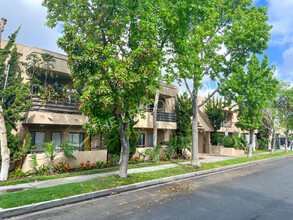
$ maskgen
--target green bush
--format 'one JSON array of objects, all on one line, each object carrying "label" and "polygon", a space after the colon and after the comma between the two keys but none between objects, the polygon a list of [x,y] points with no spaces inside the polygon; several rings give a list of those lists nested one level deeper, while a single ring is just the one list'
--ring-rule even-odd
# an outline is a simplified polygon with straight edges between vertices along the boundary
[{"label": "green bush", "polygon": [[16,171],[13,171],[9,173],[9,179],[17,179],[23,177],[29,176],[31,174],[28,172],[22,172],[21,169],[17,169]]}]

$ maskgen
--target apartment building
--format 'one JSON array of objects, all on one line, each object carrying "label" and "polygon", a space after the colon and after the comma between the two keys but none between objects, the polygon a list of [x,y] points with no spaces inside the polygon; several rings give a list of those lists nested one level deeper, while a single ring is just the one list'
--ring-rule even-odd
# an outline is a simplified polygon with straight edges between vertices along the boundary
[{"label": "apartment building", "polygon": [[[46,53],[51,54],[55,60],[53,64],[52,73],[53,77],[46,77],[47,83],[53,85],[55,91],[63,93],[63,96],[46,102],[37,92],[30,97],[34,102],[26,114],[26,119],[22,122],[18,123],[18,134],[21,140],[25,139],[26,134],[30,132],[32,136],[32,145],[38,148],[30,152],[38,152],[39,166],[44,160],[44,155],[41,153],[45,142],[54,141],[57,148],[61,144],[65,141],[67,141],[79,148],[79,152],[75,152],[76,161],[69,161],[72,167],[77,167],[79,163],[88,160],[92,162],[103,161],[107,160],[107,150],[103,143],[103,138],[100,136],[90,136],[81,126],[87,122],[87,118],[79,109],[79,105],[78,98],[74,98],[73,84],[67,65],[67,56],[65,55],[46,50],[17,43],[17,48],[20,55],[20,61],[27,62],[27,58],[32,54],[40,55]],[[157,118],[158,130],[158,144],[163,145],[171,138],[176,129],[176,116],[174,111],[176,99],[180,89],[176,86],[163,84],[160,93],[159,98]],[[137,117],[138,123],[133,127],[140,131],[140,137],[137,145],[137,149],[146,149],[153,146],[153,105],[150,104],[146,106],[146,118]],[[207,119],[201,111],[199,114],[199,153],[210,153],[210,132],[213,130]],[[29,156],[24,164],[24,170],[30,169],[28,167]],[[58,155],[56,159],[56,163],[63,160],[62,155]],[[41,74],[40,79],[44,84],[45,76]],[[1,46],[4,47],[7,41],[2,39]],[[23,70],[24,81],[29,78]]]}]

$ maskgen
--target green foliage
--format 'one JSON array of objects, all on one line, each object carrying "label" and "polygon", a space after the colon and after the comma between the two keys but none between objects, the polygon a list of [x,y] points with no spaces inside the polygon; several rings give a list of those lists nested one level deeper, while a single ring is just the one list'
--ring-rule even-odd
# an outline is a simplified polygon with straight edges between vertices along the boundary
[{"label": "green foliage", "polygon": [[293,88],[289,88],[285,85],[282,85],[282,86],[277,102],[278,115],[277,116],[278,120],[281,125],[281,127],[285,129],[285,131],[288,131],[293,129]]},{"label": "green foliage", "polygon": [[262,125],[262,121],[263,111],[268,105],[270,100],[274,99],[276,96],[278,84],[278,80],[273,77],[275,67],[268,67],[268,58],[269,57],[265,56],[261,64],[256,55],[253,55],[250,60],[248,66],[248,71],[246,72],[244,68],[240,68],[237,72],[234,73],[223,88],[221,93],[227,98],[229,105],[233,101],[238,105],[237,112],[238,123],[235,125],[244,130],[256,130]]},{"label": "green foliage", "polygon": [[191,148],[190,143],[187,139],[186,137],[182,136],[174,136],[167,142],[168,150],[168,154],[172,156],[176,153],[182,153],[182,151],[186,149],[187,150],[191,151]]},{"label": "green foliage", "polygon": [[17,169],[16,171],[13,171],[9,173],[9,179],[16,179],[28,176],[31,174],[28,172],[22,172],[21,169]]},{"label": "green foliage", "polygon": [[50,141],[52,142],[48,142],[44,143],[44,150],[45,156],[51,160],[55,160],[54,159],[57,154],[57,151],[55,149],[55,145],[54,141]]},{"label": "green foliage", "polygon": [[[19,27],[9,38],[8,42],[3,49],[0,49],[0,105],[2,105],[3,110],[3,114],[5,121],[7,136],[8,147],[10,150],[10,156],[17,158],[20,150],[21,152],[21,143],[18,136],[13,134],[13,130],[17,132],[16,121],[22,121],[25,119],[25,115],[20,113],[26,112],[32,103],[27,99],[29,92],[29,85],[23,83],[22,72],[21,66],[18,60],[20,54],[18,54],[17,49],[14,43],[19,30]],[[9,64],[9,71],[7,81],[7,85],[4,91],[4,84],[8,66]],[[2,97],[4,98],[2,103]]]},{"label": "green foliage", "polygon": [[[120,155],[121,151],[121,145],[119,132],[119,128],[115,126],[110,130],[108,132],[104,137],[104,140],[106,147],[107,145],[108,153],[116,155]],[[140,131],[135,131],[133,127],[137,122],[132,122],[130,125],[129,148],[130,146],[130,156],[134,155],[136,151],[136,145],[138,141],[140,135]]]},{"label": "green foliage", "polygon": [[241,136],[238,132],[233,132],[233,137],[227,136],[219,137],[218,140],[220,144],[227,148],[244,149],[247,147],[247,142],[244,134],[242,132]]},{"label": "green foliage", "polygon": [[72,153],[78,149],[78,148],[74,146],[69,144],[69,142],[65,141],[64,143],[59,146],[63,151],[65,157],[69,159],[75,159],[76,161],[76,158]]},{"label": "green foliage", "polygon": [[111,159],[110,158],[110,163],[113,165],[115,165],[119,162],[120,158],[120,156],[118,155],[113,155]]},{"label": "green foliage", "polygon": [[175,104],[175,108],[176,118],[177,128],[176,133],[177,135],[185,137],[188,142],[190,143],[191,141],[191,137],[192,123],[191,119],[192,115],[192,103],[191,99],[188,95],[187,92],[184,92],[183,95],[179,96],[177,96],[177,100]]},{"label": "green foliage", "polygon": [[221,124],[225,119],[226,116],[225,115],[222,110],[223,110],[224,104],[223,105],[222,99],[215,99],[214,97],[208,101],[205,106],[205,113],[207,116],[215,132],[221,128]]},{"label": "green foliage", "polygon": [[30,132],[26,135],[25,139],[24,143],[25,143],[23,147],[19,147],[18,151],[15,152],[12,158],[13,161],[16,162],[14,161],[19,161],[23,159],[27,156],[28,153],[31,148],[31,140],[32,138]]},{"label": "green foliage", "polygon": [[218,134],[220,133],[215,132],[211,132],[211,144],[213,145],[217,145],[219,143],[222,136],[220,135]]},{"label": "green foliage", "polygon": [[69,162],[59,162],[58,165],[54,166],[54,170],[58,173],[60,174],[63,173],[68,173],[68,172],[70,168],[69,164],[67,163]]},{"label": "green foliage", "polygon": [[263,137],[259,139],[257,139],[257,142],[258,150],[261,149],[267,149],[269,140],[268,138]]},{"label": "green foliage", "polygon": [[35,154],[31,154],[33,155],[30,155],[31,160],[29,162],[29,166],[33,171],[35,173],[39,172],[38,171],[37,167],[38,167],[37,159],[37,155]]},{"label": "green foliage", "polygon": [[39,175],[44,175],[48,176],[50,173],[50,165],[49,164],[47,165],[43,165],[45,164],[41,165],[38,169],[36,174]]}]

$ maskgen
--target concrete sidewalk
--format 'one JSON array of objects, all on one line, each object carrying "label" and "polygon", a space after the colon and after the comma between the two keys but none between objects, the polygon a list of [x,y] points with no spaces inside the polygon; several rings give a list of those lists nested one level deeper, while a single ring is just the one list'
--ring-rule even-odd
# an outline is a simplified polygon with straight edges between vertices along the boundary
[{"label": "concrete sidewalk", "polygon": [[[20,191],[29,189],[38,188],[44,188],[56,186],[69,183],[81,182],[113,175],[118,174],[118,171],[112,171],[110,172],[100,173],[96,174],[76,176],[49,180],[33,182],[29,183],[17,184],[18,185],[1,186],[0,189],[0,195],[2,194]],[[162,170],[176,167],[182,165],[190,163],[188,162],[181,162],[183,163],[178,163],[162,165],[153,166],[140,168],[128,169],[128,174],[148,172]],[[226,160],[242,157],[243,156],[235,156],[217,155],[201,154],[200,157],[201,158],[200,161],[202,163],[208,163]]]}]

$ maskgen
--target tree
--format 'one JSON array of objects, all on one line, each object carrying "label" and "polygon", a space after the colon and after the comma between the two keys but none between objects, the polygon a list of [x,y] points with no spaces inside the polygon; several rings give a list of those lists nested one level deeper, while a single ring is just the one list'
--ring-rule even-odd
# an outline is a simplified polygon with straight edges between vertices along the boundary
[{"label": "tree", "polygon": [[252,157],[252,151],[253,139],[254,131],[258,129],[262,124],[263,111],[267,107],[271,100],[272,100],[276,97],[278,84],[278,80],[273,77],[275,67],[268,67],[268,58],[266,54],[261,64],[256,55],[254,54],[251,58],[248,65],[248,71],[246,72],[244,68],[234,73],[226,83],[226,84],[222,89],[222,93],[226,98],[229,106],[234,101],[238,108],[236,109],[238,121],[235,125],[243,130],[248,130],[250,135],[249,145],[248,150],[248,157]]},{"label": "tree", "polygon": [[160,88],[160,70],[162,66],[163,56],[162,50],[158,42],[162,40],[158,35],[158,16],[151,0],[142,1],[120,0],[98,1],[86,0],[82,1],[78,0],[69,1],[57,0],[44,0],[43,5],[48,8],[47,23],[49,27],[53,27],[62,22],[64,28],[62,37],[58,40],[58,44],[68,55],[68,63],[76,86],[81,94],[81,108],[89,118],[89,123],[84,126],[92,134],[101,134],[118,125],[122,151],[122,158],[119,173],[120,177],[127,177],[127,172],[129,152],[130,121],[138,114],[145,115],[139,107],[139,103],[149,103],[149,95],[154,95],[156,90]]},{"label": "tree", "polygon": [[191,121],[192,113],[192,102],[187,92],[184,92],[181,96],[177,96],[177,100],[175,104],[176,121],[177,125],[176,135],[179,136],[185,137],[187,142],[190,143],[191,143],[191,135],[192,125]]},{"label": "tree", "polygon": [[[267,14],[267,8],[260,6],[259,8],[251,5],[253,0],[241,0],[237,1],[229,0],[211,0],[207,1],[172,1],[173,5],[169,9],[170,13],[167,21],[176,22],[174,29],[170,36],[171,45],[169,51],[172,56],[169,61],[170,65],[168,72],[172,74],[180,83],[184,82],[192,99],[193,110],[192,129],[192,154],[191,165],[200,165],[198,150],[198,109],[206,103],[221,87],[225,82],[229,75],[245,66],[251,53],[262,53],[267,47],[267,43],[270,37],[269,31],[272,27],[266,23],[268,19]],[[209,95],[205,101],[198,105],[198,93],[203,84],[202,80],[204,76],[214,81],[219,82],[217,89]],[[192,85],[189,85],[188,80],[192,80]]]},{"label": "tree", "polygon": [[207,116],[214,130],[211,134],[211,138],[212,144],[217,144],[217,134],[217,129],[218,131],[221,127],[222,122],[224,121],[226,117],[222,110],[224,105],[221,99],[217,99],[217,101],[214,97],[208,101],[205,106],[205,113]]},{"label": "tree", "polygon": [[263,116],[263,125],[269,132],[269,145],[268,149],[272,150],[269,152],[272,154],[273,154],[275,149],[276,143],[276,130],[278,129],[279,125],[277,118],[278,114],[278,107],[277,98],[271,100],[267,107],[264,109]]},{"label": "tree", "polygon": [[288,137],[289,131],[293,129],[293,89],[291,88],[286,87],[286,85],[285,84],[281,90],[278,100],[277,99],[278,114],[277,116],[282,129],[284,129],[285,137],[285,150],[287,153],[288,149]]},{"label": "tree", "polygon": [[[105,144],[107,147],[108,153],[116,155],[120,155],[121,151],[121,144],[120,140],[119,131],[118,127],[113,127],[105,136]],[[130,156],[135,154],[136,152],[136,145],[138,141],[140,134],[140,132],[139,131],[135,131],[133,127],[137,122],[131,122],[130,125],[129,147],[130,149]]]},{"label": "tree", "polygon": [[[19,150],[21,143],[17,135],[12,134],[12,130],[17,131],[16,122],[26,119],[22,113],[28,110],[31,103],[27,98],[29,93],[29,88],[28,84],[23,83],[23,79],[21,76],[22,70],[21,72],[20,64],[18,61],[19,55],[16,48],[14,44],[16,36],[19,30],[19,29],[11,35],[8,42],[4,48],[0,50],[0,88],[1,86],[0,96],[3,100],[0,100],[1,111],[3,111],[3,117],[0,112],[1,123],[0,125],[1,133],[1,153],[2,157],[1,176],[0,180],[6,180],[8,176],[8,171],[9,167],[10,157],[13,157]],[[5,63],[8,59],[9,72],[5,64]],[[3,150],[6,145],[9,149]]]},{"label": "tree", "polygon": [[158,133],[157,116],[158,104],[160,91],[157,89],[155,96],[153,112],[153,146],[154,150],[156,150],[158,143],[157,137]]}]

